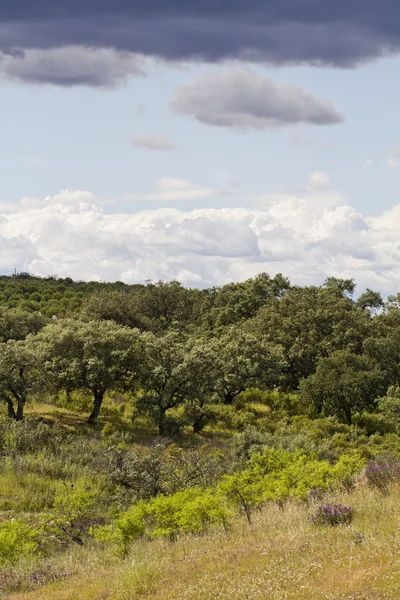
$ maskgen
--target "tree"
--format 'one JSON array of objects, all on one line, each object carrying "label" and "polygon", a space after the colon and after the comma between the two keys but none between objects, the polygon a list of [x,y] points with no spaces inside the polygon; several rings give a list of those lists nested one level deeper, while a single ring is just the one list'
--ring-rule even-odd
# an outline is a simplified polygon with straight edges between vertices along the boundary
[{"label": "tree", "polygon": [[146,330],[151,329],[151,321],[144,313],[144,308],[142,305],[141,299],[137,291],[115,290],[104,290],[92,295],[84,302],[81,311],[82,318],[90,320],[96,319],[103,320],[110,320],[114,321],[120,325]]},{"label": "tree", "polygon": [[360,296],[356,302],[356,307],[362,310],[367,311],[373,317],[384,305],[382,297],[380,293],[367,288],[367,290],[362,294]]},{"label": "tree", "polygon": [[9,342],[0,344],[0,397],[6,402],[8,409],[8,416],[18,421],[22,420],[25,405],[29,394],[37,389],[40,381],[38,358],[28,342],[11,340]]},{"label": "tree", "polygon": [[184,410],[185,421],[192,425],[194,433],[200,433],[207,423],[208,419],[208,408],[210,404],[216,397],[216,393],[220,372],[219,365],[219,357],[216,353],[217,348],[211,341],[206,339],[195,339],[188,348],[183,361],[183,370],[187,372],[188,376],[184,388],[185,397]]},{"label": "tree", "polygon": [[32,313],[16,309],[7,309],[3,307],[0,307],[0,342],[6,342],[11,339],[16,340],[22,340],[32,333],[34,334],[39,332],[47,323],[47,319],[37,312]]},{"label": "tree", "polygon": [[107,390],[119,389],[131,386],[140,362],[140,346],[139,342],[140,334],[138,330],[120,326],[111,321],[95,321],[85,322],[66,319],[47,326],[34,340],[39,352],[49,385],[57,389],[64,389],[68,391],[83,389],[89,389],[93,395],[93,409],[89,419],[89,423],[95,423],[99,415],[104,396]]},{"label": "tree", "polygon": [[215,378],[214,389],[224,404],[231,404],[238,395],[249,387],[257,387],[261,389],[270,388],[279,385],[281,373],[284,363],[282,348],[268,341],[265,336],[256,334],[243,328],[231,328],[221,337],[210,340],[209,348],[214,357],[214,374]]},{"label": "tree", "polygon": [[283,346],[286,361],[283,384],[288,389],[297,389],[300,381],[315,372],[318,361],[337,350],[348,349],[355,353],[361,353],[364,339],[369,335],[373,320],[366,311],[357,310],[354,302],[349,296],[355,283],[350,280],[342,283],[335,280],[326,282],[325,287],[293,287],[279,299],[273,299],[260,310],[256,317],[248,322],[248,328],[258,334],[262,334],[272,343]]},{"label": "tree", "polygon": [[379,410],[386,420],[395,430],[399,431],[400,425],[400,390],[399,386],[390,386],[386,393],[384,397],[378,399],[378,404]]},{"label": "tree", "polygon": [[175,280],[168,282],[159,281],[155,282],[149,280],[139,294],[143,313],[151,321],[153,330],[160,331],[166,331],[172,327],[181,330],[187,329],[189,325],[196,322],[199,316],[202,298],[202,291],[195,289],[190,289],[183,287],[181,283]]},{"label": "tree", "polygon": [[167,411],[183,403],[187,384],[190,374],[184,363],[187,345],[186,340],[180,333],[172,331],[160,336],[147,332],[142,334],[141,340],[143,351],[143,358],[140,371],[140,378],[143,394],[139,402],[139,408],[150,414],[157,424],[160,435],[167,435],[171,433],[171,429],[175,429],[177,425],[172,419],[168,419]]},{"label": "tree", "polygon": [[334,291],[341,297],[347,297],[351,298],[353,296],[356,286],[354,279],[344,279],[333,277],[328,277],[324,283],[324,287],[330,289]]},{"label": "tree", "polygon": [[350,424],[355,413],[373,406],[376,398],[382,393],[384,379],[383,374],[376,362],[366,356],[354,354],[347,350],[341,350],[333,352],[329,357],[323,358],[319,361],[316,372],[301,382],[300,387],[301,398],[314,412],[329,415],[334,415]]},{"label": "tree", "polygon": [[386,389],[392,385],[400,385],[400,310],[396,303],[392,298],[386,306],[384,311],[371,319],[370,335],[364,340],[363,347],[364,353],[379,364],[381,369],[385,374],[385,385]]},{"label": "tree", "polygon": [[204,290],[204,305],[202,311],[202,317],[203,325],[208,329],[224,327],[232,325],[254,317],[262,307],[266,305],[272,298],[281,298],[284,293],[290,288],[290,281],[278,273],[273,279],[266,273],[260,273],[260,274],[243,282],[228,283],[220,288],[213,288],[208,290]]}]

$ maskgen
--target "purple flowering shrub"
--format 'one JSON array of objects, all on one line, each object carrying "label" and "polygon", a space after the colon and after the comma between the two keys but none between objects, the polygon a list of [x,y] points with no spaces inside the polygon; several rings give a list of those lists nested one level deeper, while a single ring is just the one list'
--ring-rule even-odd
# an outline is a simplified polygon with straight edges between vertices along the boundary
[{"label": "purple flowering shrub", "polygon": [[325,505],[320,505],[315,513],[310,516],[310,520],[313,524],[320,525],[328,525],[332,526],[344,524],[350,524],[354,515],[354,511],[351,507],[338,504],[327,504]]},{"label": "purple flowering shrub", "polygon": [[379,490],[384,493],[388,493],[392,484],[400,482],[400,461],[393,453],[387,453],[368,462],[365,473],[369,485]]}]

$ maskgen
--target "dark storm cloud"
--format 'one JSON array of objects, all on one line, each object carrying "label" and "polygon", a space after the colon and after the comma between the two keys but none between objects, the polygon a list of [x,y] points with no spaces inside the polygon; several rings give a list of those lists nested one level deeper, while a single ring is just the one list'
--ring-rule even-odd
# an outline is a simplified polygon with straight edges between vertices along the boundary
[{"label": "dark storm cloud", "polygon": [[172,59],[199,59],[210,61],[232,58],[269,61],[275,63],[308,63],[350,66],[375,57],[400,50],[400,4],[398,0],[285,0],[204,0],[195,2],[187,0],[63,0],[2,0],[0,8],[0,46],[5,52],[17,48],[54,48],[62,45],[104,47]]},{"label": "dark storm cloud", "polygon": [[320,125],[336,124],[342,122],[343,118],[328,100],[317,98],[301,88],[286,84],[277,83],[266,77],[260,76],[248,69],[235,69],[222,74],[212,74],[202,76],[190,83],[179,86],[172,101],[172,106],[177,112],[192,116],[201,122],[206,124],[243,130],[252,129],[262,130],[301,123]]}]

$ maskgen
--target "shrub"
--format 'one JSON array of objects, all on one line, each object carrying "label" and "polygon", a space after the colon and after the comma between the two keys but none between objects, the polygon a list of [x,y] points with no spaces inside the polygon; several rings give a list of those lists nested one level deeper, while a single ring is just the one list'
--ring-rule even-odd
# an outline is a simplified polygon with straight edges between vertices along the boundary
[{"label": "shrub", "polygon": [[163,422],[162,427],[162,432],[160,429],[160,433],[165,436],[173,438],[180,435],[182,431],[183,426],[183,422],[178,418],[171,415],[166,415]]},{"label": "shrub", "polygon": [[310,520],[313,524],[320,525],[328,525],[332,526],[349,524],[353,521],[354,511],[351,507],[338,504],[328,504],[326,505],[320,505],[315,513],[310,516]]},{"label": "shrub", "polygon": [[386,396],[378,399],[378,408],[386,422],[391,426],[393,430],[398,431],[399,429],[400,405],[400,386],[390,386],[386,394]]},{"label": "shrub", "polygon": [[122,448],[110,447],[105,450],[94,463],[94,467],[107,477],[110,482],[123,488],[129,492],[130,497],[137,499],[150,499],[158,494],[162,491],[162,478],[163,458],[164,448],[160,446],[156,447],[147,451],[133,450],[129,450]]},{"label": "shrub", "polygon": [[365,473],[369,485],[379,490],[384,493],[388,493],[392,484],[400,482],[400,460],[392,453],[386,453],[368,462]]},{"label": "shrub", "polygon": [[251,426],[256,424],[257,418],[252,411],[244,410],[237,410],[234,405],[215,404],[208,407],[208,415],[209,421],[229,430],[242,431]]},{"label": "shrub", "polygon": [[267,501],[280,501],[290,497],[306,499],[311,488],[318,487],[324,490],[331,486],[345,482],[363,467],[363,460],[357,455],[344,455],[332,466],[328,461],[320,460],[313,454],[300,451],[292,452],[272,448],[264,450],[263,454],[254,454],[248,462],[245,469],[232,475],[224,477],[220,485],[221,489],[231,497],[236,498],[236,502],[243,507],[248,515],[245,503],[249,508],[258,506]]},{"label": "shrub", "polygon": [[167,496],[161,495],[148,502],[142,501],[135,505],[115,521],[113,527],[104,527],[96,529],[95,534],[97,539],[108,542],[112,540],[117,546],[119,553],[126,555],[132,542],[140,537],[145,536],[151,539],[164,538],[175,540],[180,533],[200,534],[212,526],[221,526],[226,530],[234,513],[224,496],[216,492],[212,488],[205,490],[198,488],[192,488]]},{"label": "shrub", "polygon": [[6,522],[0,523],[0,565],[3,566],[16,563],[19,559],[33,555],[38,552],[39,542],[38,543],[39,533],[28,525],[21,522],[12,520]]},{"label": "shrub", "polygon": [[65,485],[63,489],[58,489],[54,502],[54,513],[48,524],[49,531],[56,535],[60,539],[70,540],[82,546],[86,536],[91,528],[95,525],[104,523],[105,519],[105,509],[104,494],[95,480],[84,479],[83,477],[69,486]]},{"label": "shrub", "polygon": [[163,492],[167,495],[193,487],[197,487],[206,488],[217,484],[225,473],[231,470],[232,463],[228,454],[204,445],[199,447],[184,450],[175,446],[170,446],[162,463],[162,484]]},{"label": "shrub", "polygon": [[234,461],[241,466],[250,459],[253,453],[260,453],[267,447],[274,446],[274,435],[267,433],[263,433],[257,430],[254,426],[251,426],[246,428],[243,432],[236,434],[233,439],[231,447]]},{"label": "shrub", "polygon": [[68,439],[68,435],[58,425],[49,425],[38,419],[29,416],[20,422],[16,422],[9,419],[0,419],[0,452],[7,456],[15,455],[21,453],[33,452],[45,448],[51,448],[55,453],[62,443]]}]

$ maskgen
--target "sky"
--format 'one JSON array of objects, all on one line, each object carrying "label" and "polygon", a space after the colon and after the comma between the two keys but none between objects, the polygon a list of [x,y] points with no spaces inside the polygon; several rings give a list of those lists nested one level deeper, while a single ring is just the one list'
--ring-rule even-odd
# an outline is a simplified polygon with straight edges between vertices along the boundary
[{"label": "sky", "polygon": [[249,278],[264,270],[272,275],[281,272],[297,284],[321,284],[327,276],[355,278],[360,291],[368,287],[389,294],[400,291],[400,6],[396,0],[250,0],[192,1],[126,0],[2,0],[0,12],[0,273],[25,270],[33,274],[111,281],[179,280],[187,286],[205,287]]}]

